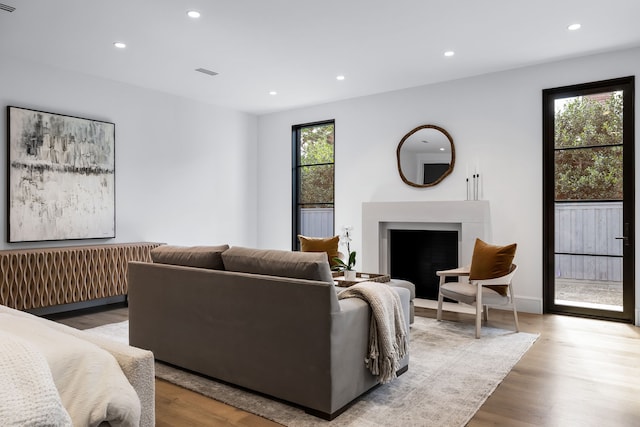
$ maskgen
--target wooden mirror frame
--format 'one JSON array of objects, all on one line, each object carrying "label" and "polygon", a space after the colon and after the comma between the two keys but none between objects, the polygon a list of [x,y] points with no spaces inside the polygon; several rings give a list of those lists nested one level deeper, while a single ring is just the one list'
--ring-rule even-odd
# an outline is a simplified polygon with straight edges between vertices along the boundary
[{"label": "wooden mirror frame", "polygon": [[[397,160],[397,166],[400,177],[407,185],[420,188],[432,187],[438,184],[453,171],[455,160],[455,146],[451,135],[444,129],[435,125],[427,124],[416,127],[404,136],[398,145],[396,152]],[[403,173],[401,165],[401,149],[406,140],[415,133],[424,129],[434,129],[444,134],[449,141],[451,149],[451,160],[448,168],[439,178],[432,182],[427,184],[419,184],[409,180]]]}]

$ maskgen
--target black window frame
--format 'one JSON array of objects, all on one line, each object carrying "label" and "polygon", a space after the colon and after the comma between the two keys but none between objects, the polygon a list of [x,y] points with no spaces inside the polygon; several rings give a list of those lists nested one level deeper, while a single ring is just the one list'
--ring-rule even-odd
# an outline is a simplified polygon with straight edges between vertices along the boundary
[{"label": "black window frame", "polygon": [[[300,228],[301,222],[299,209],[302,204],[299,200],[299,171],[301,167],[309,167],[309,165],[300,165],[300,154],[299,143],[302,129],[327,125],[333,125],[334,141],[333,163],[325,163],[314,165],[313,166],[333,164],[334,168],[334,179],[335,177],[335,138],[336,128],[334,119],[320,121],[295,125],[292,126],[292,171],[291,169],[292,184],[292,250],[296,251],[300,249],[300,245],[298,237],[300,233]],[[333,209],[333,222],[335,225],[335,185],[334,192],[333,202],[329,203],[325,202],[317,202],[317,204],[331,205]]]}]

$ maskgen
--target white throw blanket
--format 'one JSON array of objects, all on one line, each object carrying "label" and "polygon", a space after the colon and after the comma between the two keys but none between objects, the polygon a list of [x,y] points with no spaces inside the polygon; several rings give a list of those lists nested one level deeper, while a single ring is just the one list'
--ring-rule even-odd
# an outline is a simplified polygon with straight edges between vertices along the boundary
[{"label": "white throw blanket", "polygon": [[381,383],[386,383],[396,378],[396,373],[399,368],[399,362],[407,354],[408,340],[404,315],[399,295],[387,284],[375,282],[361,282],[346,289],[338,294],[338,299],[351,298],[359,298],[365,301],[370,305],[372,312],[369,335],[369,343],[368,356],[365,360],[365,364],[372,374],[378,376]]},{"label": "white throw blanket", "polygon": [[72,423],[70,416],[64,408],[55,385],[46,360],[36,348],[27,342],[13,335],[0,331],[0,423],[5,427],[42,426],[71,427]]},{"label": "white throw blanket", "polygon": [[[112,355],[95,345],[76,337],[46,326],[37,320],[0,313],[0,331],[8,335],[12,335],[26,341],[46,359],[50,373],[63,405],[71,417],[74,427],[96,426],[107,420],[111,426],[139,426],[141,409],[139,398]],[[29,369],[21,366],[13,366],[12,369]]]}]

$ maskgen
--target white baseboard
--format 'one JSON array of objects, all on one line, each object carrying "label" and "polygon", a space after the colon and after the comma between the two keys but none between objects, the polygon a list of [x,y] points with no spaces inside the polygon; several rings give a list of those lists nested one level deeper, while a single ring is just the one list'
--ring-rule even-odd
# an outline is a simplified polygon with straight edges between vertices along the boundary
[{"label": "white baseboard", "polygon": [[542,299],[538,298],[526,297],[517,297],[516,295],[515,299],[516,303],[516,307],[519,312],[523,312],[537,314],[543,314],[543,303]]}]

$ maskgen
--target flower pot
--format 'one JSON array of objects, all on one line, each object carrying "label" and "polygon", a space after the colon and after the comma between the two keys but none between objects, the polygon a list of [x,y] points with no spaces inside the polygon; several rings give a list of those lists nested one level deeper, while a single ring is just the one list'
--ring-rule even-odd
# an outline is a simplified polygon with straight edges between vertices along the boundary
[{"label": "flower pot", "polygon": [[344,277],[346,281],[355,281],[356,279],[356,271],[354,270],[345,270],[344,273]]}]

